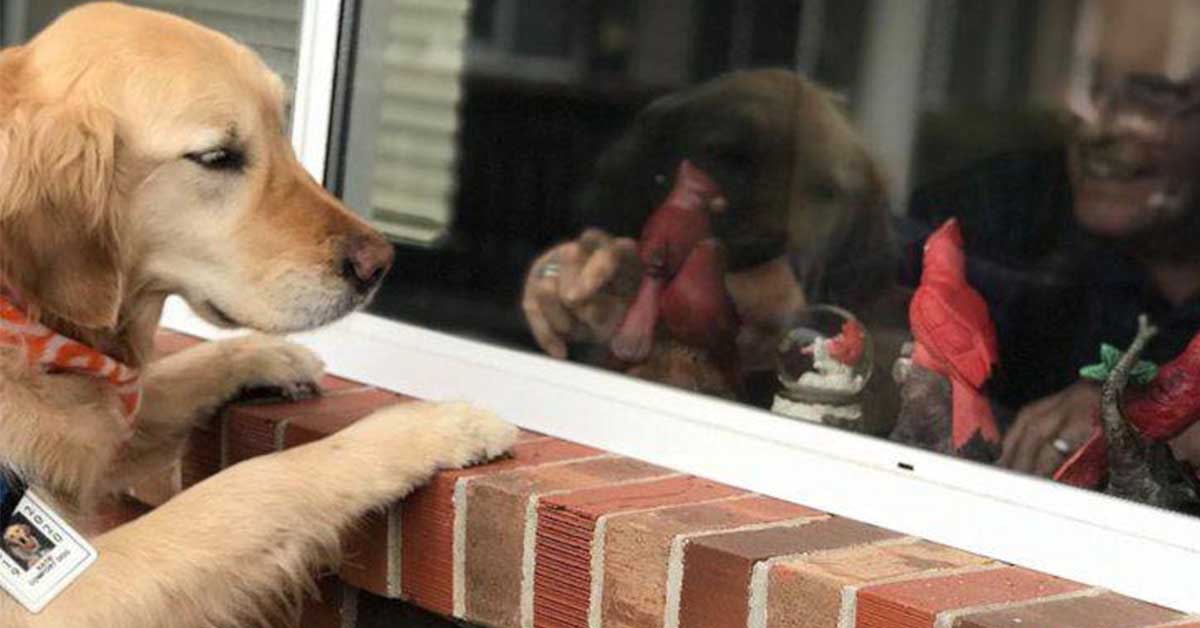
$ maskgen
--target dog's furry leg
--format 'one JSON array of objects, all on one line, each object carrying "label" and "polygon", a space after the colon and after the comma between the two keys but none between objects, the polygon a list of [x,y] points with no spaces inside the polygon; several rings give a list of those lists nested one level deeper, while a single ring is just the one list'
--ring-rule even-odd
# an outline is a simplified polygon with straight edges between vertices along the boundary
[{"label": "dog's furry leg", "polygon": [[461,404],[409,403],[385,409],[319,442],[240,463],[184,492],[155,511],[95,539],[100,558],[94,566],[38,616],[28,616],[15,607],[0,611],[0,626],[27,628],[132,628],[245,626],[288,607],[311,578],[315,566],[337,560],[337,534],[369,510],[406,494],[438,468],[457,467],[500,454],[512,444],[517,430],[489,414]]},{"label": "dog's furry leg", "polygon": [[244,337],[205,343],[150,363],[144,378],[144,392],[136,431],[109,476],[111,490],[120,490],[154,472],[164,469],[178,459],[194,425],[211,417],[218,408],[246,389],[260,387],[277,387],[287,395],[299,395],[315,387],[323,372],[322,362],[307,349],[278,337],[255,334]]}]

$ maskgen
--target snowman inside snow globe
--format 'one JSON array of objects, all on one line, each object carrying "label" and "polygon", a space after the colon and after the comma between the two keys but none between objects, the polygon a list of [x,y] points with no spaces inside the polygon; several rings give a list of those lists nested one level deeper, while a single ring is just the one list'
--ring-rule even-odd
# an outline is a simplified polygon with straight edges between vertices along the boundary
[{"label": "snowman inside snow globe", "polygon": [[772,406],[772,412],[798,419],[854,429],[860,426],[863,414],[861,397],[873,370],[873,343],[867,331],[854,315],[844,309],[830,305],[813,305],[800,314],[799,323],[782,336],[777,348],[777,374],[780,385]]}]

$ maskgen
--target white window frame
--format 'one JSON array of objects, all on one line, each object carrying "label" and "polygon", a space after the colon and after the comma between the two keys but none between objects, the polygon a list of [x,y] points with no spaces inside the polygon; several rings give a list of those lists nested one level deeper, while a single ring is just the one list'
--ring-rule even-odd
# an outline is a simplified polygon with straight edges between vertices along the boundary
[{"label": "white window frame", "polygon": [[[295,339],[321,353],[331,372],[376,386],[430,399],[458,399],[479,402],[524,427],[834,513],[1181,610],[1200,613],[1200,520],[1095,493],[895,444],[887,441],[787,419],[753,408],[708,398],[537,355],[507,349],[357,312],[344,320],[317,331],[296,335]],[[298,151],[307,168],[319,178],[326,159],[321,150],[328,135],[336,54],[336,16],[340,14],[340,0],[306,0],[294,124]],[[230,335],[201,321],[179,299],[169,301],[163,326],[210,339]]]},{"label": "white window frame", "polygon": [[342,13],[342,0],[304,0],[301,19],[297,74],[293,103],[292,140],[294,148],[301,162],[315,179],[324,185],[331,127],[333,121],[333,103]]}]

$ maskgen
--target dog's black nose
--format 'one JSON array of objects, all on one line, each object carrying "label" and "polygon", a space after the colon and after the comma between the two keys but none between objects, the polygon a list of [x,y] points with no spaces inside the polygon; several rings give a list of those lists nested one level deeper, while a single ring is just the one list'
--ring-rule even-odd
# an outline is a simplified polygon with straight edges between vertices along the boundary
[{"label": "dog's black nose", "polygon": [[371,236],[356,236],[349,241],[341,268],[341,273],[359,292],[365,292],[375,286],[389,269],[394,259],[394,250],[392,245],[381,237],[373,235]]}]

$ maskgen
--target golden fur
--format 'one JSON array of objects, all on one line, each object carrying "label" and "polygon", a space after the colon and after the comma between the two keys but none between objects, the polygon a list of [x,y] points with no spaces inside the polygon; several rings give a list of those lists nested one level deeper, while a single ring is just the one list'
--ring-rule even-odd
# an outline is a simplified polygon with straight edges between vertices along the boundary
[{"label": "golden fur", "polygon": [[[177,293],[213,323],[282,333],[324,324],[362,304],[371,294],[347,275],[347,251],[365,251],[384,267],[391,257],[385,241],[304,173],[284,135],[284,86],[250,50],[213,31],[162,13],[103,2],[71,10],[27,45],[0,51],[0,280],[48,325],[144,371],[144,395],[135,433],[124,432],[115,391],[92,377],[32,372],[15,349],[0,349],[0,461],[13,467],[78,526],[86,530],[97,501],[167,467],[180,453],[191,427],[247,386],[298,386],[317,380],[323,367],[314,355],[284,340],[260,335],[207,344],[148,364],[154,334],[165,296]],[[500,453],[512,442],[514,428],[464,405],[408,404],[383,410],[324,441],[237,465],[181,494],[142,519],[92,538],[100,557],[93,568],[36,617],[0,593],[0,625],[10,628],[139,628],[249,625],[291,608],[316,567],[337,560],[337,534],[366,511],[403,495],[438,468],[461,465]],[[241,167],[213,169],[196,160],[224,151],[245,156]]]}]

